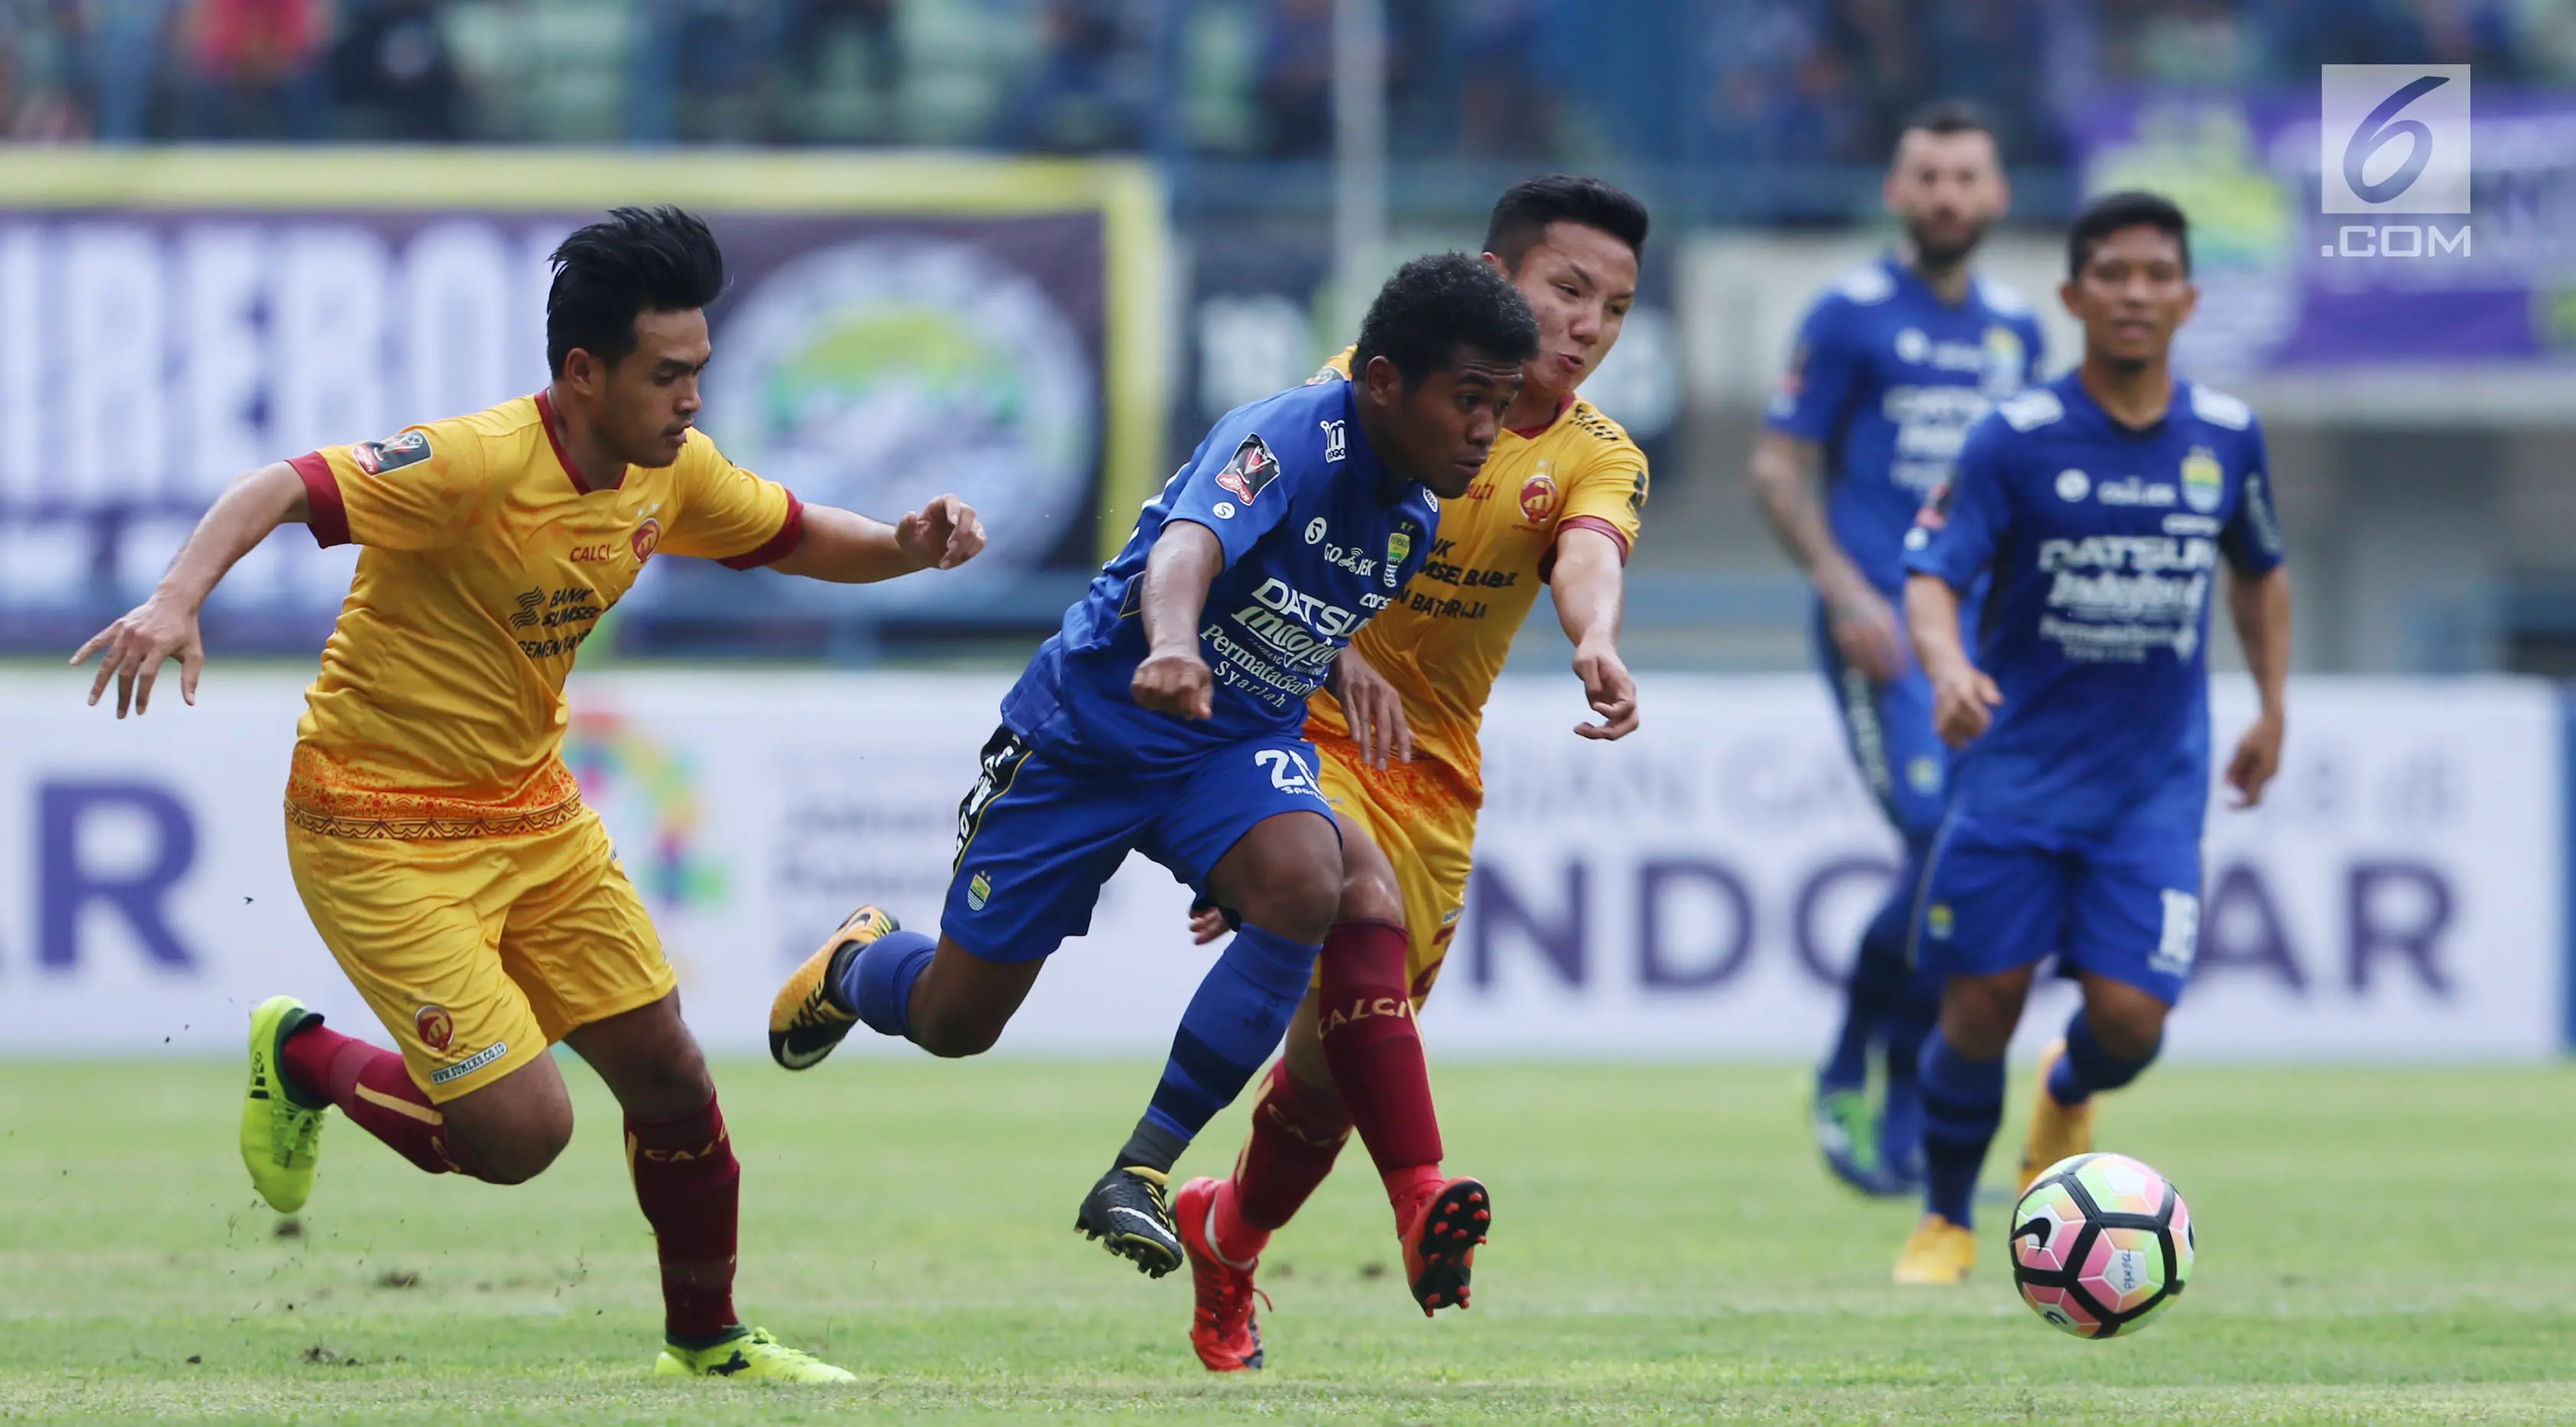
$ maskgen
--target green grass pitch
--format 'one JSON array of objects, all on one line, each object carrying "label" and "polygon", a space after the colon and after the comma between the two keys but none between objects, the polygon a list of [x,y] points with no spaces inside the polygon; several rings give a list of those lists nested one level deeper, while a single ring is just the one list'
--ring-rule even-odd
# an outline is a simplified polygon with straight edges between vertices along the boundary
[{"label": "green grass pitch", "polygon": [[[1074,1208],[1149,1091],[1148,1065],[840,1061],[798,1078],[747,1062],[718,1067],[747,1181],[739,1300],[749,1318],[862,1374],[856,1389],[772,1389],[648,1379],[658,1322],[650,1244],[625,1184],[614,1111],[576,1067],[582,1129],[561,1163],[533,1185],[507,1190],[421,1175],[344,1122],[327,1131],[318,1193],[291,1238],[254,1199],[233,1152],[237,1072],[220,1064],[0,1063],[0,1420],[769,1422],[900,1416],[1465,1421],[2571,1422],[2576,1407],[2576,1072],[2164,1070],[2104,1106],[2103,1141],[2169,1171],[2195,1208],[2201,1260],[2188,1296],[2139,1339],[2086,1344],[2048,1330],[2011,1295],[1992,1209],[1978,1279],[1961,1290],[1896,1289],[1885,1278],[1913,1209],[1861,1201],[1826,1181],[1804,1139],[1799,1073],[1784,1068],[1449,1066],[1438,1072],[1452,1161],[1495,1187],[1498,1237],[1480,1258],[1475,1310],[1424,1322],[1399,1287],[1384,1207],[1361,1149],[1267,1256],[1269,1371],[1214,1379],[1188,1353],[1186,1282],[1148,1282],[1068,1230]],[[1184,1172],[1228,1164],[1244,1123],[1238,1111],[1211,1129]],[[2007,1174],[2018,1125],[2008,1123],[1989,1181]]]}]

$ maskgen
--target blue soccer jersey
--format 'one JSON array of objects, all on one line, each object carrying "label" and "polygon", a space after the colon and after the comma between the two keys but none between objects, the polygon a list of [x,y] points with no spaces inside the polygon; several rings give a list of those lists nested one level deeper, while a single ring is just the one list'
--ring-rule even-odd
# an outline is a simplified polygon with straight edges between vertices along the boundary
[{"label": "blue soccer jersey", "polygon": [[1978,818],[2089,833],[2150,824],[2198,833],[2208,803],[2210,747],[2206,652],[2211,597],[2221,558],[2239,575],[2260,575],[2283,562],[2282,540],[2267,489],[2261,428],[2244,402],[2197,384],[2177,381],[2166,417],[2142,431],[2116,424],[2070,374],[2006,402],[1969,432],[1952,483],[1924,509],[1906,539],[1908,568],[1964,590],[1983,573],[1992,578],[1972,655],[2003,695],[1990,729],[1952,765],[1954,808]]},{"label": "blue soccer jersey", "polygon": [[[1004,723],[1034,746],[1066,759],[1162,769],[1250,740],[1300,732],[1307,702],[1359,627],[1391,603],[1428,556],[1437,526],[1437,500],[1427,489],[1394,473],[1367,444],[1356,417],[1357,388],[1346,382],[1295,388],[1225,415],[1140,518],[1133,535],[1038,653],[1003,703]],[[1173,522],[1195,522],[1217,535],[1226,566],[1210,587],[1201,621],[1200,648],[1215,677],[1212,718],[1192,722],[1140,708],[1131,697],[1131,676],[1149,651],[1139,604],[1143,571],[1158,536]]]},{"label": "blue soccer jersey", "polygon": [[2035,373],[2041,354],[2041,331],[2027,303],[2003,285],[1979,276],[1961,303],[1945,303],[1922,279],[1890,255],[1844,278],[1808,311],[1787,374],[1765,409],[1767,426],[1823,446],[1827,520],[1838,543],[1866,578],[1893,596],[1905,579],[1902,542],[1924,500],[1948,478],[1965,432],[1997,402],[2020,391]]}]

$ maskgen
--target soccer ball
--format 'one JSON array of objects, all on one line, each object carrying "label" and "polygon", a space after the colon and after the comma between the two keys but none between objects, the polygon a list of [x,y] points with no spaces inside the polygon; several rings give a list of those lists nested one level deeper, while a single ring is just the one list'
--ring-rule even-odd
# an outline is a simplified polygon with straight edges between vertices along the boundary
[{"label": "soccer ball", "polygon": [[2177,1190],[2156,1169],[2119,1154],[2086,1153],[2052,1164],[2036,1179],[2015,1208],[2010,1242],[2015,1283],[2026,1304],[2053,1326],[2078,1337],[2107,1338],[2141,1329],[2183,1292],[2196,1254],[2189,1212]]}]

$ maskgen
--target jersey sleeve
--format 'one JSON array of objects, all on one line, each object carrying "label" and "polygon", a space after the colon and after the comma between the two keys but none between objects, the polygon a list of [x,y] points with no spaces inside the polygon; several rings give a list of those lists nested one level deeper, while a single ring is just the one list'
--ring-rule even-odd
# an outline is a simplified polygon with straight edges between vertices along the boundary
[{"label": "jersey sleeve", "polygon": [[1973,425],[1960,450],[1952,475],[1926,502],[1903,542],[1907,573],[1933,576],[1964,592],[1991,563],[2010,526],[2010,502],[2007,484],[2009,425],[1998,415],[1989,414]]},{"label": "jersey sleeve", "polygon": [[1355,344],[1344,349],[1331,358],[1310,377],[1305,384],[1311,386],[1330,380],[1352,380],[1352,366],[1356,348]]},{"label": "jersey sleeve", "polygon": [[2259,424],[2250,425],[2242,446],[2245,472],[2238,506],[2219,536],[2221,549],[2235,573],[2249,577],[2264,574],[2284,563],[2286,552],[2277,515],[2270,493],[2266,447]]},{"label": "jersey sleeve", "polygon": [[489,480],[481,442],[467,429],[442,423],[434,427],[412,427],[384,440],[327,447],[293,458],[289,463],[304,483],[309,509],[308,524],[318,545],[328,547],[349,543],[393,550],[420,551],[442,547],[476,525],[487,509]]},{"label": "jersey sleeve", "polygon": [[1810,310],[1799,330],[1786,371],[1765,406],[1766,428],[1820,444],[1830,442],[1857,383],[1860,370],[1859,347],[1848,338],[1850,303],[1837,294],[1828,294]]},{"label": "jersey sleeve", "polygon": [[1271,443],[1256,429],[1246,426],[1238,437],[1233,429],[1216,432],[1202,448],[1202,457],[1178,484],[1164,524],[1184,521],[1201,525],[1217,535],[1229,568],[1286,517],[1293,485]]},{"label": "jersey sleeve", "polygon": [[803,505],[787,488],[733,464],[708,439],[690,440],[674,470],[671,508],[665,512],[662,549],[669,553],[714,559],[731,569],[744,570],[771,564],[794,550],[802,538]]}]

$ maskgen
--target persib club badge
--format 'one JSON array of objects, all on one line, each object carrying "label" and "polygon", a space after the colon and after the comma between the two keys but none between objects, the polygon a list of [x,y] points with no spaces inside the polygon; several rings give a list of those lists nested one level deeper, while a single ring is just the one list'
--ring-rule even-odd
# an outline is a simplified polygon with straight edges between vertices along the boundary
[{"label": "persib club badge", "polygon": [[987,875],[980,871],[971,876],[967,891],[967,902],[971,910],[980,911],[986,908],[992,889]]},{"label": "persib club badge", "polygon": [[2021,338],[2009,327],[1996,324],[1986,327],[1983,337],[1984,370],[1981,374],[1981,386],[1987,396],[1998,399],[2015,394],[2025,384],[2027,369],[2027,352]]},{"label": "persib club badge", "polygon": [[1407,531],[1397,531],[1390,534],[1383,566],[1383,581],[1390,589],[1397,583],[1399,566],[1409,557],[1412,547],[1412,535]]},{"label": "persib club badge", "polygon": [[2223,478],[2222,467],[2212,451],[2206,447],[2194,447],[2181,464],[2180,473],[2184,498],[2193,510],[2203,514],[2214,513],[2221,504],[2223,495]]},{"label": "persib club badge", "polygon": [[1215,481],[1219,486],[1249,505],[1278,476],[1280,468],[1275,455],[1260,435],[1247,436]]}]

